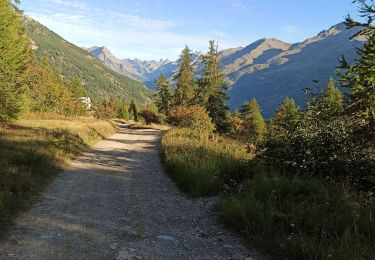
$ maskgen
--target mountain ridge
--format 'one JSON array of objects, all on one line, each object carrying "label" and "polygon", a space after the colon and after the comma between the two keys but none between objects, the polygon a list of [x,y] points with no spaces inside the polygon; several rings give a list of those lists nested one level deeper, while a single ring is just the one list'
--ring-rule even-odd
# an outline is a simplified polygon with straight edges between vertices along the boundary
[{"label": "mountain ridge", "polygon": [[[356,48],[361,47],[365,39],[360,37],[350,38],[357,33],[358,29],[347,30],[344,23],[340,23],[320,32],[316,35],[298,43],[287,43],[274,38],[262,38],[244,47],[237,47],[223,50],[219,52],[222,67],[227,79],[230,97],[229,104],[231,108],[239,107],[247,100],[256,97],[263,108],[265,117],[270,117],[285,96],[293,97],[302,106],[305,102],[302,89],[312,85],[313,80],[324,82],[330,76],[335,74],[335,68],[341,55],[345,54],[348,59],[352,60],[357,57]],[[161,60],[157,61],[143,61],[136,59],[123,59],[136,68],[137,73],[143,75],[143,83],[153,90],[155,80],[161,72],[169,79],[177,69],[178,61]],[[193,64],[197,74],[201,73],[202,68],[200,52],[193,52]],[[93,52],[92,55],[100,59],[101,57]],[[276,95],[271,95],[273,90]]]}]

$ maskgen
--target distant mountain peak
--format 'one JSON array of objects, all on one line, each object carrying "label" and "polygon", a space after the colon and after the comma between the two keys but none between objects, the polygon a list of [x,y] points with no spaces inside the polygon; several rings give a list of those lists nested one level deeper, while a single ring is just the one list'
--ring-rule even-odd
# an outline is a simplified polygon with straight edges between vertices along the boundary
[{"label": "distant mountain peak", "polygon": [[324,30],[319,33],[318,36],[322,38],[327,38],[327,37],[336,35],[342,32],[347,30],[345,25],[344,23],[340,23],[338,24],[333,26],[328,29],[329,30]]},{"label": "distant mountain peak", "polygon": [[85,49],[92,54],[94,56],[98,58],[100,57],[98,56],[103,56],[105,57],[112,56],[114,57],[108,48],[104,46],[98,47],[99,46],[95,46]]}]

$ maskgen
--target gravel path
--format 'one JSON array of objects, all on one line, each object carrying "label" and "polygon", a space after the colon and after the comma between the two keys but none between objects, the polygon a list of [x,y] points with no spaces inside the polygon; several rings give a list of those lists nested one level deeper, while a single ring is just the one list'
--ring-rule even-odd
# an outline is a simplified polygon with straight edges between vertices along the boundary
[{"label": "gravel path", "polygon": [[19,216],[7,240],[0,243],[0,259],[114,259],[118,260],[129,259],[262,259],[256,253],[243,246],[242,241],[218,224],[214,214],[211,210],[215,199],[191,199],[184,196],[166,174],[160,161],[159,148],[161,133],[155,130],[131,130],[123,127],[120,132],[101,142],[75,160],[45,191],[40,201],[29,211]]}]

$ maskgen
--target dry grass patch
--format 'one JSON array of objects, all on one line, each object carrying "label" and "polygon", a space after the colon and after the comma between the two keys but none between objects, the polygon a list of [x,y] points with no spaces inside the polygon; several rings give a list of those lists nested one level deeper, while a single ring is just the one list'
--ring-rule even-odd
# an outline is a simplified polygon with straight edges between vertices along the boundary
[{"label": "dry grass patch", "polygon": [[46,119],[40,119],[35,114],[14,123],[0,126],[0,222],[1,230],[3,230],[4,224],[8,223],[12,215],[30,203],[53,177],[63,168],[64,164],[88,146],[93,144],[103,138],[111,135],[116,132],[115,124],[107,121],[101,121],[91,118],[78,118],[70,119],[66,118]]}]

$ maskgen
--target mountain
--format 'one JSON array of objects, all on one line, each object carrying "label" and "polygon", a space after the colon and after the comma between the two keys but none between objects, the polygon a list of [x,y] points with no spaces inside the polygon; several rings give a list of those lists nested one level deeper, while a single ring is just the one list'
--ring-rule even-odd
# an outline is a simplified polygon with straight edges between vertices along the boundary
[{"label": "mountain", "polygon": [[28,17],[24,17],[23,24],[32,43],[32,47],[36,52],[37,57],[41,60],[47,56],[52,65],[60,71],[64,77],[71,78],[77,76],[81,77],[91,98],[100,102],[112,98],[120,98],[126,101],[133,99],[138,103],[143,104],[147,103],[153,93],[140,82],[123,75],[112,70],[81,48],[74,45],[65,40],[55,33],[36,21]]},{"label": "mountain", "polygon": [[358,29],[347,30],[344,24],[339,24],[332,27],[328,30],[323,31],[316,36],[308,39],[300,43],[293,44],[284,51],[256,61],[228,75],[229,78],[234,81],[229,91],[230,97],[229,103],[230,107],[237,107],[253,97],[257,98],[258,102],[262,106],[264,115],[268,118],[272,116],[274,112],[282,101],[286,96],[294,98],[302,107],[305,103],[304,88],[315,88],[314,80],[319,81],[323,88],[329,77],[335,75],[335,69],[339,62],[339,58],[344,54],[348,61],[352,61],[358,56],[356,48],[361,47],[365,40],[362,36],[349,39],[358,32]]},{"label": "mountain", "polygon": [[99,47],[95,46],[87,49],[85,49],[89,52],[94,56],[100,60],[103,61],[106,66],[111,69],[121,74],[131,78],[138,81],[145,81],[146,78],[140,73],[135,69],[133,67],[127,60],[121,60],[114,56],[110,51],[110,50],[105,47]]},{"label": "mountain", "polygon": [[[164,74],[168,78],[172,77],[177,68],[179,60],[175,61],[171,61],[167,59],[161,59],[158,61],[152,60],[145,61],[137,59],[120,59],[116,57],[105,47],[101,47],[93,46],[95,47],[84,48],[95,57],[100,60],[104,62],[107,67],[117,72],[130,77],[130,78],[141,81],[148,87],[151,89],[155,89],[155,81],[160,74]],[[192,63],[195,68],[198,69],[201,67],[201,60],[202,52],[192,52]]]},{"label": "mountain", "polygon": [[[329,77],[335,75],[335,67],[339,64],[339,59],[343,54],[350,62],[358,56],[355,48],[363,46],[365,39],[361,37],[350,38],[359,31],[354,28],[349,30],[341,23],[321,32],[317,35],[302,42],[293,44],[288,43],[275,39],[261,39],[245,47],[227,49],[220,52],[220,59],[229,87],[230,98],[229,103],[231,108],[240,107],[244,102],[256,97],[263,109],[263,113],[267,118],[271,117],[286,95],[293,98],[302,106],[306,103],[303,89],[308,87],[312,88],[316,87],[312,81],[319,81],[323,87]],[[170,78],[176,70],[178,65],[178,61],[161,60],[157,61],[146,61],[125,59],[120,61],[132,66],[125,73],[120,71],[118,66],[114,68],[118,72],[143,81],[149,88],[153,89],[155,79],[162,73]],[[108,64],[120,60],[115,57],[110,61],[106,61],[106,57],[112,56],[102,54],[107,48],[101,47],[99,52],[96,47],[90,51],[92,55]],[[202,70],[201,57],[202,53],[193,52],[193,64],[198,75]],[[131,74],[138,74],[137,78]]]}]

